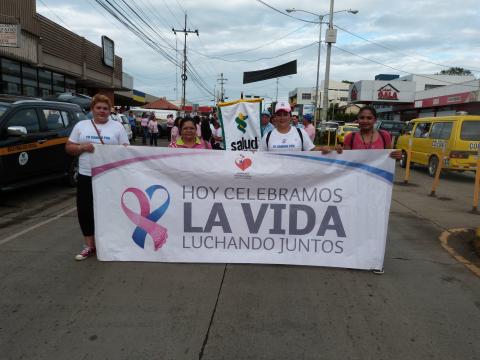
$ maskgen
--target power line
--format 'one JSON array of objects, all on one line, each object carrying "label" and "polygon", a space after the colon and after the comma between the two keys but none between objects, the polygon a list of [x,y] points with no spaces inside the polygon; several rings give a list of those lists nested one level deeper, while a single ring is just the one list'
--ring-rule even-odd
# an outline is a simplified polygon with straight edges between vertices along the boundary
[{"label": "power line", "polygon": [[51,9],[43,0],[38,0],[58,19],[58,20],[65,25],[65,27],[69,30],[73,32],[71,28],[66,24],[60,16],[56,14],[56,12]]},{"label": "power line", "polygon": [[[365,41],[369,42],[375,45],[390,51],[396,52],[401,54],[405,56],[412,57],[412,54],[407,54],[384,45],[370,40],[363,37],[357,34],[351,32],[337,25],[333,25],[339,29]],[[294,19],[306,22],[317,23],[319,22],[309,21],[295,17],[276,8],[272,6],[261,0],[256,0],[259,2],[273,10],[279,13]],[[419,60],[428,63],[447,68],[453,67],[451,66],[438,63],[416,57]],[[480,69],[475,69],[469,68],[468,70],[476,72],[480,72]]]},{"label": "power line", "polygon": [[256,62],[264,60],[269,60],[277,58],[306,48],[310,47],[314,45],[318,45],[318,40],[307,45],[287,51],[283,53],[273,56],[269,57],[265,57],[251,60],[243,59],[238,59],[236,60],[219,58],[206,55],[196,52],[199,55],[219,60],[227,62],[235,63],[238,62]]},{"label": "power line", "polygon": [[[172,11],[165,0],[163,0],[163,2],[168,11],[177,22],[181,27],[182,25],[180,21]],[[152,6],[153,8],[153,5]]]},{"label": "power line", "polygon": [[[206,64],[200,63],[202,62],[197,62],[197,65],[201,65],[205,71],[210,77],[215,78],[217,73],[218,73],[215,68],[210,62]],[[205,47],[203,42],[201,38],[200,37],[198,38],[201,49],[205,52]],[[177,4],[180,9],[181,9],[183,13],[186,13],[186,11],[182,6],[178,0],[177,0]],[[190,24],[191,23],[193,27],[197,28],[200,26],[197,26],[194,22],[190,20]],[[192,48],[189,50],[195,53],[197,52]]]},{"label": "power line", "polygon": [[[187,72],[189,71],[191,72],[195,72],[195,81],[199,80],[199,84],[200,83],[206,84],[205,83],[199,73],[197,72],[196,71],[192,64]],[[165,20],[160,15],[160,17],[163,21],[165,24]],[[177,55],[177,47],[175,44],[175,50]],[[147,15],[144,13],[143,13],[146,18],[148,19],[148,15]],[[178,62],[177,58],[175,58],[177,62]],[[172,46],[173,49],[173,43],[171,46]],[[121,0],[124,1],[125,3],[125,0]],[[214,74],[213,77],[215,77]],[[204,87],[203,85],[202,87]],[[172,14],[173,16],[173,13]],[[187,62],[188,64],[188,61]]]},{"label": "power line", "polygon": [[225,94],[224,87],[225,82],[229,80],[225,78],[224,77],[222,72],[219,79],[216,80],[219,82],[220,82],[221,89],[220,92],[220,101],[223,102],[224,102],[225,98]]},{"label": "power line", "polygon": [[172,30],[176,36],[177,32],[179,32],[185,33],[184,34],[184,49],[183,53],[184,57],[183,63],[182,84],[182,96],[181,100],[182,104],[182,110],[186,109],[185,108],[186,96],[186,86],[187,74],[186,76],[187,68],[187,34],[192,33],[199,35],[198,29],[194,30],[193,31],[189,29],[187,31],[187,15],[185,12],[185,24],[183,29],[176,29],[172,28]]},{"label": "power line", "polygon": [[414,75],[420,77],[453,85],[461,85],[467,87],[478,88],[478,86],[476,85],[469,85],[442,80],[427,76],[427,75],[418,74],[414,73],[394,67],[380,62],[376,60],[365,57],[345,49],[341,48],[336,45],[331,45],[333,46],[337,49],[349,54],[363,59],[391,69],[397,71],[411,75]]},{"label": "power line", "polygon": [[[129,18],[127,13],[123,7],[118,4],[115,0],[95,0],[100,6],[137,36],[142,41],[154,50],[159,53],[167,60],[178,67],[182,66],[156,42],[147,34],[145,29],[140,25],[136,24],[134,20]],[[194,73],[195,71],[192,65],[189,71],[193,73],[193,81],[199,90],[206,92],[210,96],[211,92],[209,89],[205,89],[200,75]],[[138,13],[134,14],[139,17]],[[116,4],[112,4],[113,1]]]},{"label": "power line", "polygon": [[287,37],[299,31],[309,25],[305,24],[300,27],[292,31],[273,40],[263,44],[257,47],[245,50],[230,53],[224,54],[212,55],[202,54],[198,52],[195,52],[198,54],[207,57],[209,56],[214,58],[218,60],[224,60],[221,57],[234,55],[243,54],[254,51],[261,48],[269,45]]},{"label": "power line", "polygon": [[148,16],[143,10],[134,0],[130,0],[131,3],[136,6],[137,10],[142,13],[143,16],[141,16],[128,4],[130,3],[125,0],[121,0],[135,15],[138,19],[142,22],[167,45],[170,49],[175,50],[176,50],[173,45],[173,44],[168,41],[165,37],[150,25],[145,19],[146,17],[146,19],[151,21],[151,20]]},{"label": "power line", "polygon": [[[412,58],[412,57],[424,62],[443,67],[448,68],[453,67],[451,66],[442,64],[431,61],[418,57],[414,57],[410,54],[405,53],[393,47],[389,47],[380,43],[370,40],[360,35],[356,34],[337,25],[333,25],[336,27],[342,31],[343,31],[353,36],[363,40],[379,47],[402,55],[407,57]],[[476,69],[473,69],[469,68],[468,70],[474,71],[476,72],[480,72],[480,70]]]},{"label": "power line", "polygon": [[309,23],[313,23],[318,24],[318,21],[311,21],[299,18],[291,15],[276,8],[261,0],[257,0],[257,1],[271,9],[281,14],[297,20]]}]

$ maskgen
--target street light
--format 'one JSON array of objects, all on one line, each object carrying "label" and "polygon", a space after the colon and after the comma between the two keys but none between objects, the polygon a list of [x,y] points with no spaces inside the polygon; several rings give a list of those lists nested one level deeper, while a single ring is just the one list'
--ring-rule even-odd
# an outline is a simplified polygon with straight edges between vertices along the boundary
[{"label": "street light", "polygon": [[[318,118],[317,114],[319,106],[319,78],[320,62],[321,46],[322,38],[321,40],[322,32],[322,27],[323,19],[326,15],[330,15],[330,13],[320,15],[306,10],[290,8],[285,10],[287,13],[296,12],[302,12],[316,16],[319,18],[319,42],[318,46],[317,69],[316,79],[315,102],[314,125],[315,129],[316,127]],[[353,14],[357,14],[359,10],[346,9],[344,10],[339,10],[332,13],[347,12]],[[325,122],[322,120],[322,129]],[[331,25],[332,20],[331,18],[330,23]],[[331,10],[331,12],[333,8],[333,4]],[[324,96],[325,99],[325,93]]]}]

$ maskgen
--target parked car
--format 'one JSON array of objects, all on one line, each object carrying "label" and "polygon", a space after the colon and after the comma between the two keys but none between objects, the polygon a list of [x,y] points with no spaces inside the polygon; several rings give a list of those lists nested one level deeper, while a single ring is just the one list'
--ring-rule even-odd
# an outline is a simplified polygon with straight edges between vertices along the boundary
[{"label": "parked car", "polygon": [[411,162],[417,164],[428,166],[428,171],[429,175],[434,176],[436,172],[440,159],[445,156],[444,169],[460,171],[471,170],[475,172],[479,145],[480,147],[480,116],[472,116],[465,115],[461,116],[450,116],[415,119],[411,121],[413,128],[410,133],[400,136],[397,143],[396,148],[402,150],[402,158],[399,165],[406,167],[407,152],[411,141]]},{"label": "parked car", "polygon": [[0,190],[8,190],[52,179],[65,177],[72,186],[77,185],[78,171],[78,159],[65,153],[65,144],[74,126],[78,121],[86,118],[80,106],[73,104],[40,100],[27,100],[20,98],[4,97],[0,96]]},{"label": "parked car", "polygon": [[400,121],[388,120],[378,120],[375,124],[375,128],[378,130],[383,130],[389,132],[391,136],[396,138],[396,139],[401,135],[402,131],[405,127],[405,123]]},{"label": "parked car", "polygon": [[112,120],[120,122],[122,124],[126,131],[128,136],[128,139],[131,140],[132,138],[132,131],[131,126],[126,115],[122,114],[113,114],[109,116]]},{"label": "parked car", "polygon": [[343,145],[344,143],[344,139],[347,134],[353,132],[358,132],[359,130],[358,124],[354,123],[346,123],[345,125],[341,126],[337,129],[337,133],[336,135],[337,139],[337,143]]},{"label": "parked car", "polygon": [[65,93],[61,93],[43,98],[46,100],[53,101],[57,101],[71,103],[79,105],[82,109],[86,112],[90,111],[90,107],[92,99],[92,98],[86,95],[75,93],[71,93],[67,92]]},{"label": "parked car", "polygon": [[[338,129],[339,125],[337,122],[336,122],[329,121],[325,122],[325,131],[331,132],[335,132]],[[322,122],[317,122],[317,131],[321,131]]]}]

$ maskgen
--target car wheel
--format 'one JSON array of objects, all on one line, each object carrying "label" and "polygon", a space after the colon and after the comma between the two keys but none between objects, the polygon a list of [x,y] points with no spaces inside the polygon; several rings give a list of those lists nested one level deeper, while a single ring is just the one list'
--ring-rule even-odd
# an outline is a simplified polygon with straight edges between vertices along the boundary
[{"label": "car wheel", "polygon": [[78,183],[79,169],[78,161],[78,157],[75,157],[70,164],[68,174],[67,180],[69,185],[73,187],[76,187]]},{"label": "car wheel", "polygon": [[402,151],[402,156],[399,162],[400,167],[405,168],[406,168],[407,162],[407,153],[404,151]]},{"label": "car wheel", "polygon": [[437,157],[435,156],[431,156],[429,160],[428,167],[428,174],[432,177],[434,177],[436,173],[438,167],[439,161]]}]

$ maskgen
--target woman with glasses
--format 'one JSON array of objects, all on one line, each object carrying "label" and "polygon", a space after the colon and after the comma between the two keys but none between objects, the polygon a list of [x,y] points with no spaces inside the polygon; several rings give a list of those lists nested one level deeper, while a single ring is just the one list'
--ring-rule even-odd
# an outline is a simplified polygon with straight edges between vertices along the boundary
[{"label": "woman with glasses", "polygon": [[184,148],[207,149],[211,149],[211,144],[200,137],[197,136],[197,129],[196,124],[194,120],[190,118],[186,118],[181,120],[179,129],[180,135],[177,139],[169,144],[169,147],[174,148]]},{"label": "woman with glasses", "polygon": [[[345,136],[343,150],[359,150],[382,149],[392,149],[391,143],[392,141],[390,134],[388,132],[381,130],[376,130],[374,127],[377,117],[376,110],[370,106],[363,106],[360,110],[357,116],[357,121],[360,131],[358,132],[353,132],[349,133]],[[390,153],[390,157],[397,159],[401,159],[401,151],[397,150]]]}]

